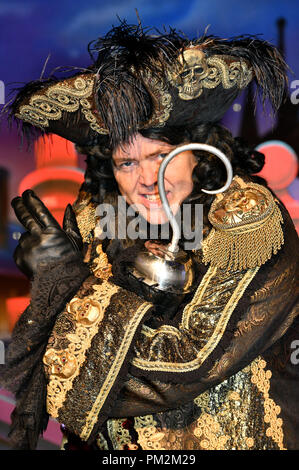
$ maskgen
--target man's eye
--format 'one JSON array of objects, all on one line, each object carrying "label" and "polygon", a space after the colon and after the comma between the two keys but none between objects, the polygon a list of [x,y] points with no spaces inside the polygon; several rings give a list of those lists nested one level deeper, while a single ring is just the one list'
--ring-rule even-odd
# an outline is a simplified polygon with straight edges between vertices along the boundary
[{"label": "man's eye", "polygon": [[128,162],[124,162],[118,166],[121,168],[124,167],[128,167],[132,165],[134,163],[129,161]]},{"label": "man's eye", "polygon": [[126,161],[117,165],[116,168],[121,171],[130,171],[136,167],[136,161]]},{"label": "man's eye", "polygon": [[161,153],[157,156],[160,157],[163,159],[169,154],[167,153]]}]

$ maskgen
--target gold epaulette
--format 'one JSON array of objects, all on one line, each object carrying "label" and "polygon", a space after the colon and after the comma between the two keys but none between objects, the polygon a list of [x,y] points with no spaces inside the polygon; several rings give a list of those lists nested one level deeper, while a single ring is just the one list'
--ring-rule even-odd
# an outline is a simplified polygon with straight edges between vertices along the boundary
[{"label": "gold epaulette", "polygon": [[271,192],[262,185],[244,181],[236,176],[233,180],[228,190],[224,193],[217,195],[210,208],[209,219],[213,227],[207,238],[202,242],[203,256],[203,262],[222,269],[233,270],[252,268],[262,265],[278,252],[284,242],[282,227],[283,220],[281,212]]}]

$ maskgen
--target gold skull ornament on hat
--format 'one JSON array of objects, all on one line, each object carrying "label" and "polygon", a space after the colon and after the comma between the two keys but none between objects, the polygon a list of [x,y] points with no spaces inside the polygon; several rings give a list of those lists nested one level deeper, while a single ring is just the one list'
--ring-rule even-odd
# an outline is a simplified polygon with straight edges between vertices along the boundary
[{"label": "gold skull ornament on hat", "polygon": [[178,89],[178,95],[181,99],[187,101],[199,98],[205,88],[212,89],[221,84],[226,89],[236,86],[241,89],[245,88],[252,79],[252,71],[244,59],[225,56],[215,55],[208,57],[205,54],[198,46],[193,46],[182,52],[178,58],[178,68],[169,72],[169,82]]}]

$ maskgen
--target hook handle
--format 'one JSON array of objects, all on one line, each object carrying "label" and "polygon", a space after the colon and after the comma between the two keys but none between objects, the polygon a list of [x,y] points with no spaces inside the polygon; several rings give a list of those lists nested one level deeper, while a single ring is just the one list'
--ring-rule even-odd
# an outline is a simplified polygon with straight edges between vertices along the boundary
[{"label": "hook handle", "polygon": [[159,193],[163,206],[163,208],[168,218],[173,230],[173,237],[170,245],[167,251],[174,252],[178,251],[178,242],[180,238],[180,229],[171,210],[165,193],[164,176],[166,168],[172,159],[180,153],[190,150],[204,150],[217,156],[225,165],[227,172],[227,181],[222,187],[216,190],[208,190],[202,189],[203,192],[210,194],[217,194],[226,191],[230,185],[233,177],[233,173],[231,164],[229,160],[225,155],[225,154],[215,147],[207,144],[199,143],[191,143],[176,148],[165,157],[160,166],[158,174],[158,187]]}]

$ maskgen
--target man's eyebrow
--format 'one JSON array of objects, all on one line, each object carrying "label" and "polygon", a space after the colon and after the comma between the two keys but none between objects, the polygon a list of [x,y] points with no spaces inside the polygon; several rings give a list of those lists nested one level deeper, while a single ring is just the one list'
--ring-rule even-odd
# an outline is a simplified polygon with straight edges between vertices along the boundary
[{"label": "man's eyebrow", "polygon": [[117,158],[117,157],[113,159],[112,157],[113,162],[117,162],[117,163],[125,161],[137,161],[137,159],[135,158],[127,157],[123,157]]},{"label": "man's eyebrow", "polygon": [[[169,150],[158,148],[160,149],[158,149],[154,151],[149,154],[147,154],[145,158],[146,158],[159,154],[164,153],[168,153],[172,150],[171,149],[167,149]],[[134,158],[127,156],[129,157],[115,157],[113,160],[118,163],[120,162],[127,161],[136,161],[139,159],[132,157]]]},{"label": "man's eyebrow", "polygon": [[169,153],[170,151],[171,150],[161,149],[161,148],[147,155],[146,158],[149,157],[159,154]]}]

